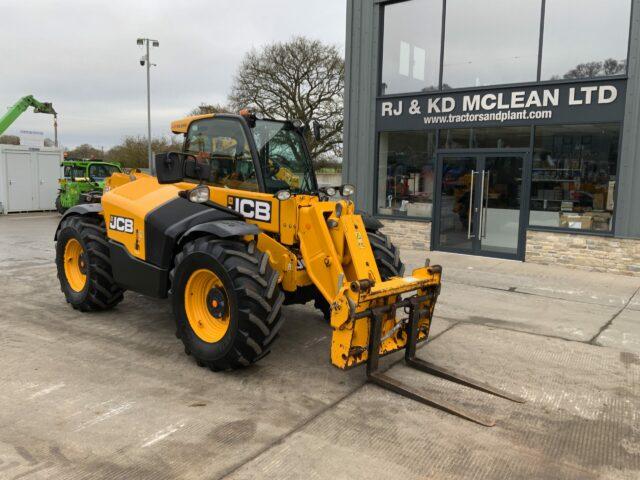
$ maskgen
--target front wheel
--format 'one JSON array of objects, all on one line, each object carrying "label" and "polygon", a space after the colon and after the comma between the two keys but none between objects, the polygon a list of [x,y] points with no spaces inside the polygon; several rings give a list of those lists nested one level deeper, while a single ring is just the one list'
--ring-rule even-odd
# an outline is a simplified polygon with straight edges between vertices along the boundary
[{"label": "front wheel", "polygon": [[392,243],[386,235],[378,231],[367,233],[380,275],[383,281],[387,280],[392,277],[403,276],[405,270],[405,266],[400,259],[400,253],[399,248]]},{"label": "front wheel", "polygon": [[239,368],[252,364],[267,354],[282,324],[281,308],[285,295],[280,292],[277,273],[270,267],[267,255],[257,250],[254,243],[247,244],[237,241],[220,240],[213,237],[202,237],[186,244],[175,260],[175,268],[171,271],[172,299],[178,337],[182,340],[186,353],[194,356],[199,366],[206,366],[215,371]]},{"label": "front wheel", "polygon": [[114,282],[111,267],[110,257],[105,228],[102,218],[83,216],[72,216],[62,220],[56,245],[56,258],[57,272],[61,288],[67,302],[71,304],[73,308],[83,311],[97,311],[110,309],[123,300],[123,289]]},{"label": "front wheel", "polygon": [[[382,281],[385,281],[393,277],[402,277],[406,268],[400,259],[399,248],[392,243],[387,236],[378,231],[368,231],[367,234],[371,247]],[[330,306],[326,299],[316,290],[314,302],[314,306],[323,313],[325,320],[329,321],[331,314]]]}]

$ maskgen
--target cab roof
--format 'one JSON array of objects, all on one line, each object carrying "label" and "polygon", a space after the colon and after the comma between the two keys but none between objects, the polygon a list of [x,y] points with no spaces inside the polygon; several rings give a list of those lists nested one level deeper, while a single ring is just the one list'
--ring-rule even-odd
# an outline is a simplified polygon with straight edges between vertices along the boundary
[{"label": "cab roof", "polygon": [[206,118],[213,118],[216,114],[204,114],[200,115],[189,116],[178,120],[173,121],[171,124],[171,131],[175,134],[186,134],[191,123],[194,121]]}]

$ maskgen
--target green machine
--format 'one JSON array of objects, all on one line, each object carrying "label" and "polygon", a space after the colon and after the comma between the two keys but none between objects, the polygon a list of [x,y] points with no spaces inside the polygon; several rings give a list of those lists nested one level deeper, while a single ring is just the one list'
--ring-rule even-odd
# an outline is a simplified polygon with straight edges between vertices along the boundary
[{"label": "green machine", "polygon": [[58,142],[57,135],[57,113],[54,109],[51,103],[38,101],[31,95],[27,95],[16,102],[4,115],[0,116],[0,135],[4,133],[13,123],[16,119],[30,107],[33,107],[35,113],[42,113],[54,115],[55,146],[57,146]]},{"label": "green machine", "polygon": [[92,203],[102,196],[105,180],[114,173],[122,172],[121,164],[114,162],[109,163],[98,160],[78,159],[67,159],[61,163],[64,172],[63,177],[59,181],[59,193],[56,199],[56,208],[59,213],[63,213],[69,208],[82,203]]}]

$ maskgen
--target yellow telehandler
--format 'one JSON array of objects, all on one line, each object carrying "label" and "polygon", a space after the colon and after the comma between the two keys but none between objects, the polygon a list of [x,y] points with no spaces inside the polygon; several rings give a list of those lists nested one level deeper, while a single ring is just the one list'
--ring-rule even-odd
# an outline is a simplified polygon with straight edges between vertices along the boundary
[{"label": "yellow telehandler", "polygon": [[218,371],[248,366],[267,355],[282,325],[282,304],[314,302],[332,326],[331,361],[337,368],[346,369],[366,362],[368,380],[403,395],[488,426],[494,421],[437,400],[378,371],[379,357],[404,348],[407,365],[517,402],[522,399],[486,385],[460,376],[416,358],[416,344],[427,340],[440,287],[442,267],[425,265],[404,277],[398,249],[380,231],[382,224],[371,216],[357,214],[352,199],[354,186],[319,188],[304,137],[305,126],[300,122],[265,119],[247,110],[238,115],[224,114],[192,116],[172,123],[172,132],[184,135],[184,150],[155,156],[156,177],[139,172],[115,174],[106,183],[103,196],[94,203],[80,205],[67,210],[56,231],[56,258],[59,280],[67,302],[80,311],[108,310],[122,300],[125,289],[161,298],[171,295],[178,336],[199,365]]}]

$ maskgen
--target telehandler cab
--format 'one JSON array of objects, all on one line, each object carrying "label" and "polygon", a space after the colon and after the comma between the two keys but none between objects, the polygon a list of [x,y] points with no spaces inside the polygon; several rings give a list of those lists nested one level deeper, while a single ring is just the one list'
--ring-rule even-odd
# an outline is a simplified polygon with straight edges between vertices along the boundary
[{"label": "telehandler cab", "polygon": [[351,198],[355,188],[349,184],[338,188],[341,198],[335,199],[336,189],[318,187],[301,122],[268,120],[244,110],[240,115],[222,114],[193,116],[172,123],[172,132],[185,135],[183,151],[155,156],[156,177],[141,173],[115,173],[108,180],[100,203],[83,204],[67,210],[56,232],[56,260],[61,287],[68,303],[80,311],[106,310],[120,302],[126,289],[161,298],[171,295],[178,336],[199,365],[218,371],[251,365],[268,353],[282,325],[281,305],[314,301],[332,327],[331,361],[337,368],[346,369],[367,362],[367,379],[385,388],[484,425],[493,425],[493,421],[451,404],[438,401],[377,371],[379,357],[404,348],[407,365],[518,402],[520,398],[452,373],[416,358],[416,344],[427,340],[436,301],[440,292],[441,266],[424,266],[405,278],[398,250],[380,230],[382,224],[372,217],[357,214]]}]

